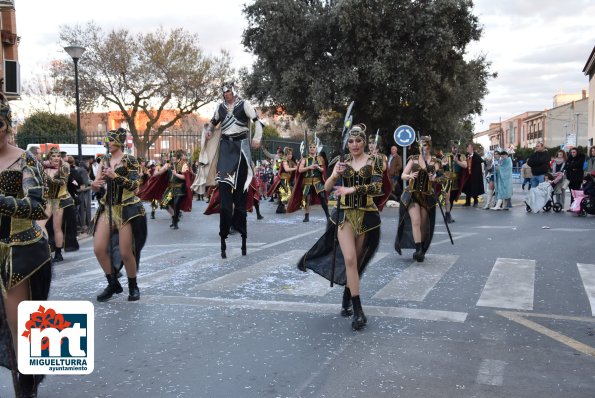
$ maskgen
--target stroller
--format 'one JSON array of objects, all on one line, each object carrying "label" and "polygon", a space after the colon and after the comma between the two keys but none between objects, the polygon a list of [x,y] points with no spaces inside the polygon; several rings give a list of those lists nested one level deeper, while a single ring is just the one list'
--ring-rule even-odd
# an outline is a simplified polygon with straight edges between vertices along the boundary
[{"label": "stroller", "polygon": [[595,215],[595,179],[593,175],[587,175],[583,181],[582,189],[576,190],[572,190],[572,194],[574,198],[574,200],[570,208],[570,211],[577,214],[579,216],[585,217],[588,214]]},{"label": "stroller", "polygon": [[525,201],[526,207],[526,211],[530,213],[537,213],[541,211],[548,212],[553,209],[558,214],[562,209],[562,205],[554,201],[554,190],[553,186],[554,181],[544,181],[535,188],[532,188],[528,193]]}]

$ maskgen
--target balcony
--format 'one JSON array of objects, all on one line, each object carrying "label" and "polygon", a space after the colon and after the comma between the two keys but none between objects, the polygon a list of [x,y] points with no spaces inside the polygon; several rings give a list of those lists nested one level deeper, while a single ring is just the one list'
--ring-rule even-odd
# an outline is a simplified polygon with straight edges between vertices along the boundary
[{"label": "balcony", "polygon": [[8,45],[15,45],[18,43],[19,39],[18,35],[15,34],[9,31],[3,30],[0,31],[1,36],[1,40],[3,44]]}]

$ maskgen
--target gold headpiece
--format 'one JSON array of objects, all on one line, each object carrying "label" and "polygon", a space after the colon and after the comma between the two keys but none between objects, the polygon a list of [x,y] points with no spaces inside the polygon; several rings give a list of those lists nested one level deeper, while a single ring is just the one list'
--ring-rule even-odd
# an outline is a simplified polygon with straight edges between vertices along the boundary
[{"label": "gold headpiece", "polygon": [[365,124],[361,123],[354,125],[348,133],[350,138],[353,137],[359,137],[366,141],[366,136],[365,132],[367,128]]},{"label": "gold headpiece", "polygon": [[123,128],[119,128],[116,130],[111,130],[106,138],[106,141],[112,141],[122,147],[125,145],[126,140],[127,130]]}]

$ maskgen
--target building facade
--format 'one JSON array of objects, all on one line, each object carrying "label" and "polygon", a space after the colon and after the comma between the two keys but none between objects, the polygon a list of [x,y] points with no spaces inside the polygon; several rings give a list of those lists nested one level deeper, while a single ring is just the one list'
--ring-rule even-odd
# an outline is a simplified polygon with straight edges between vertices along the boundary
[{"label": "building facade", "polygon": [[595,144],[595,47],[594,47],[583,69],[583,73],[588,76],[589,80],[589,96],[587,108],[586,124],[587,132],[587,144],[589,147]]},{"label": "building facade", "polygon": [[20,68],[18,58],[18,50],[19,38],[17,34],[16,23],[16,16],[14,6],[14,1],[0,1],[0,36],[2,44],[2,51],[0,55],[0,76],[3,80],[3,85],[2,89],[8,100],[18,99],[21,93]]}]

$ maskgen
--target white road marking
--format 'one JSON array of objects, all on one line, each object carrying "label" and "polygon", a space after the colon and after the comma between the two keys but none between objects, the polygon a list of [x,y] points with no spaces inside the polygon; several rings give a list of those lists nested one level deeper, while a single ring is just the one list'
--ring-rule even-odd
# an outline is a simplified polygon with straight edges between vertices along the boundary
[{"label": "white road marking", "polygon": [[[197,297],[173,296],[155,296],[143,295],[141,304],[183,305],[188,306],[213,307],[222,307],[257,310],[291,312],[300,312],[307,313],[338,315],[340,310],[340,304],[307,303],[286,301],[274,301],[242,299],[209,298]],[[368,306],[364,305],[364,310],[367,316],[375,316],[393,318],[403,318],[420,320],[464,323],[468,313],[460,312],[419,309],[396,307]],[[118,305],[115,301],[112,305]]]},{"label": "white road marking", "polygon": [[590,305],[593,317],[595,314],[595,264],[589,264],[577,263],[577,265],[583,284],[586,293],[589,300]]},{"label": "white road marking", "polygon": [[426,255],[425,261],[422,264],[415,261],[399,275],[393,279],[372,297],[376,299],[392,299],[416,301],[423,301],[427,295],[450,268],[457,260],[459,256],[453,255]]},{"label": "white road marking", "polygon": [[[312,272],[308,272],[307,275],[298,285],[287,288],[278,289],[279,294],[280,293],[296,296],[307,296],[322,297],[329,293],[332,289],[328,280]],[[381,260],[389,254],[388,252],[377,252],[368,265],[368,267]]]},{"label": "white road marking", "polygon": [[[93,279],[100,278],[105,275],[101,267],[97,262],[97,267],[90,271],[74,274],[67,277],[58,279],[52,280],[52,286],[68,286],[72,284],[76,284],[85,283]],[[180,248],[175,250],[165,251],[155,254],[151,256],[141,257],[141,267],[143,261],[151,260],[153,258],[172,254],[180,251]]]},{"label": "white road marking", "polygon": [[496,386],[501,386],[503,383],[503,377],[504,369],[507,364],[506,362],[500,360],[488,359],[485,359],[481,362],[476,379],[476,383],[480,384]]},{"label": "white road marking", "polygon": [[197,286],[197,289],[201,289],[215,291],[228,291],[233,290],[250,280],[262,277],[274,270],[276,270],[288,263],[292,262],[297,263],[297,260],[306,252],[303,250],[293,250],[277,256],[273,256],[254,265],[248,266],[215,279],[208,281]]},{"label": "white road marking", "polygon": [[533,310],[535,267],[535,260],[498,258],[483,289],[479,300],[476,306],[505,308],[523,310]]}]

